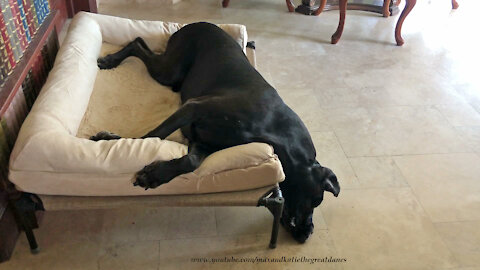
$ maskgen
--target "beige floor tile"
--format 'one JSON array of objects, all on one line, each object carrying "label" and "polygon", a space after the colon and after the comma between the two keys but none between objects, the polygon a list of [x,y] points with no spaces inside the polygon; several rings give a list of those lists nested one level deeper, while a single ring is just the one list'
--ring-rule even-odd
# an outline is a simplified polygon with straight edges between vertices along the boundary
[{"label": "beige floor tile", "polygon": [[[268,260],[280,260],[295,257],[302,261],[303,257],[310,259],[341,258],[336,252],[329,234],[327,230],[317,230],[305,244],[297,244],[285,231],[281,230],[279,236],[277,249],[268,249],[269,234],[228,237],[202,238],[174,240],[163,240],[160,244],[160,269],[179,269],[177,267],[192,269],[303,269],[342,269],[343,263],[326,263],[318,262],[314,263],[302,262],[291,263],[279,262],[261,262]],[[247,261],[258,259],[255,263],[250,262],[222,263],[212,263],[212,259],[222,259],[227,258],[231,260],[233,256],[234,259]],[[199,263],[191,261],[192,258],[204,258],[211,261]]]},{"label": "beige floor tile", "polygon": [[100,252],[98,260],[98,270],[108,270],[112,269],[121,270],[141,269],[150,270],[154,270],[158,269],[159,259],[159,241],[149,241],[147,242],[136,242],[121,244],[116,244],[103,247],[103,248]]},{"label": "beige floor tile", "polygon": [[214,209],[201,207],[195,208],[175,208],[141,209],[119,209],[108,211],[105,215],[105,223],[103,229],[103,241],[105,244],[134,242],[141,241],[150,241],[164,239],[197,237],[204,236],[212,236],[216,235],[216,230]]},{"label": "beige floor tile", "polygon": [[472,150],[478,153],[480,153],[480,126],[464,126],[460,127],[455,128],[460,137],[463,139],[470,148]]},{"label": "beige floor tile", "polygon": [[403,187],[409,187],[392,157],[359,157],[357,158],[349,158],[350,164],[351,164],[359,182],[362,187],[367,188]]},{"label": "beige floor tile", "polygon": [[430,155],[408,156],[395,157],[394,159],[408,183],[431,218],[433,222],[442,222],[472,220],[480,220],[480,182],[478,181],[480,173],[480,158],[475,154],[445,154],[443,155]]},{"label": "beige floor tile", "polygon": [[[271,232],[273,220],[273,217],[267,209],[263,207],[256,208],[248,207],[218,207],[214,209],[217,222],[217,229],[218,235],[240,235],[263,234],[267,234]],[[314,211],[314,215],[313,220],[314,220],[315,230],[327,229],[326,225],[320,210]]]},{"label": "beige floor tile", "polygon": [[475,221],[471,222],[456,222],[436,223],[435,225],[440,234],[449,248],[462,266],[473,266],[480,267],[480,221]]},{"label": "beige floor tile", "polygon": [[435,106],[447,119],[452,126],[480,126],[480,114],[476,111],[467,103],[458,103],[456,104],[450,104],[446,105],[444,104]]},{"label": "beige floor tile", "polygon": [[317,153],[317,160],[321,165],[329,168],[333,170],[337,177],[341,188],[344,189],[356,188],[361,187],[356,176],[335,135],[335,133],[331,132],[313,132],[311,134]]},{"label": "beige floor tile", "polygon": [[256,234],[269,233],[271,229],[273,217],[267,208],[261,207],[254,208],[252,207],[216,207],[215,210],[216,223],[218,235],[243,235]]},{"label": "beige floor tile", "polygon": [[313,132],[330,131],[331,129],[325,116],[320,109],[320,105],[314,96],[312,91],[309,89],[284,89],[278,91],[280,95],[284,101],[301,119],[309,131],[309,132]]},{"label": "beige floor tile", "polygon": [[336,248],[339,254],[348,259],[345,269],[435,269],[453,267],[457,266],[457,263],[412,192],[409,188],[391,188],[389,189],[345,190],[340,194],[339,199],[333,203],[322,206],[322,211]]},{"label": "beige floor tile", "polygon": [[54,269],[97,269],[97,258],[101,248],[101,231],[103,220],[102,211],[88,210],[90,211],[68,211],[46,212],[40,229],[34,230],[40,249],[40,253],[35,255],[30,254],[28,243],[24,234],[22,233],[16,247],[11,259],[6,263],[0,265],[0,269],[26,269],[43,269],[47,270]]},{"label": "beige floor tile", "polygon": [[[98,255],[101,249],[99,241],[73,240],[66,242],[59,241],[51,245],[47,245],[40,242],[39,243],[41,249],[40,253],[33,255],[30,252],[26,236],[22,235],[16,245],[15,250],[10,260],[4,263],[0,264],[0,269],[5,270],[62,270],[66,269],[79,270],[97,270],[97,261]],[[51,233],[53,236],[54,232]]]},{"label": "beige floor tile", "polygon": [[336,134],[343,149],[348,157],[392,155],[464,152],[472,151],[465,142],[447,122],[438,111],[429,107],[422,107],[398,106],[396,107],[372,108],[343,108],[324,110],[325,115]]}]

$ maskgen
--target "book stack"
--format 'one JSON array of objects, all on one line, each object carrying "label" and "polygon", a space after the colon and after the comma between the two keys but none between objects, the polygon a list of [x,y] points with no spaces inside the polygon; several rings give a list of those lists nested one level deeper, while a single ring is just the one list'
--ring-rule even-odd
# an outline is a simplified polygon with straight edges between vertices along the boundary
[{"label": "book stack", "polygon": [[41,53],[38,54],[22,83],[21,87],[16,92],[9,104],[5,104],[0,112],[0,190],[5,189],[8,182],[2,180],[7,178],[8,173],[7,169],[10,154],[22,124],[38,95],[46,79],[48,74],[52,67],[58,50],[58,40],[55,31],[52,31],[42,46]]},{"label": "book stack", "polygon": [[7,77],[12,71],[21,58],[36,32],[50,12],[50,8],[48,0],[0,0],[0,61],[0,86],[3,84]]}]

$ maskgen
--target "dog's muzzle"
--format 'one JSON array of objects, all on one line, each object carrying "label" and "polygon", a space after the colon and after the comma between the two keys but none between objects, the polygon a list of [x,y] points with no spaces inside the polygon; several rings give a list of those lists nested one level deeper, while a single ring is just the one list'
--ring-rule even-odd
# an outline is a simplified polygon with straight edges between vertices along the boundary
[{"label": "dog's muzzle", "polygon": [[281,223],[287,231],[289,231],[295,240],[300,243],[304,243],[310,236],[313,232],[314,227],[313,220],[313,212],[303,217],[295,215],[294,217],[292,214],[291,216],[286,206],[282,215]]}]

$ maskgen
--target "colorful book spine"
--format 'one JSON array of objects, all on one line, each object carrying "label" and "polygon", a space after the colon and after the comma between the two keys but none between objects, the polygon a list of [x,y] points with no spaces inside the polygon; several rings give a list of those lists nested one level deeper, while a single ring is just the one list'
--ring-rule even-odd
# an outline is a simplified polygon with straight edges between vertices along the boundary
[{"label": "colorful book spine", "polygon": [[9,0],[10,4],[10,8],[13,18],[13,19],[16,29],[17,34],[20,42],[21,50],[22,54],[28,45],[28,41],[26,37],[25,31],[21,17],[21,15],[16,0]]},{"label": "colorful book spine", "polygon": [[38,0],[32,0],[34,5],[35,12],[37,16],[38,20],[38,24],[41,25],[43,22],[45,17],[44,15],[44,11],[42,7],[41,2]]},{"label": "colorful book spine", "polygon": [[7,31],[5,22],[2,14],[0,12],[0,39],[5,47],[4,50],[6,51],[8,62],[8,68],[9,70],[7,71],[8,75],[13,69],[15,67],[16,63],[13,53],[9,36]]},{"label": "colorful book spine", "polygon": [[0,86],[2,86],[6,80],[8,75],[7,76],[6,68],[4,62],[1,62],[0,65]]},{"label": "colorful book spine", "polygon": [[27,22],[29,30],[31,37],[33,37],[36,32],[37,29],[36,29],[33,16],[31,2],[28,0],[23,0],[23,5],[26,15]]},{"label": "colorful book spine", "polygon": [[30,69],[27,74],[22,84],[22,87],[26,101],[27,106],[28,110],[29,111],[33,105],[35,99],[34,90],[34,86],[32,76],[33,72],[32,69]]},{"label": "colorful book spine", "polygon": [[8,189],[7,188],[8,170],[8,164],[9,160],[10,150],[7,143],[5,132],[1,123],[5,122],[0,117],[0,188],[4,190]]},{"label": "colorful book spine", "polygon": [[30,2],[31,12],[33,19],[33,21],[35,29],[38,29],[40,25],[38,18],[37,13],[35,6],[35,1],[37,0],[25,0]]},{"label": "colorful book spine", "polygon": [[6,28],[6,24],[2,13],[0,13],[0,36],[1,44],[5,45],[4,50],[6,51],[7,57],[9,63],[8,66],[11,69],[6,73],[10,73],[11,71],[14,67],[16,63],[15,59],[14,58],[12,49],[9,36]]},{"label": "colorful book spine", "polygon": [[24,8],[22,0],[17,0],[18,8],[20,15],[21,20],[24,32],[25,32],[25,36],[29,44],[31,41],[31,36],[27,21],[25,8]]},{"label": "colorful book spine", "polygon": [[32,90],[31,94],[33,99],[37,96],[38,96],[40,89],[44,82],[44,78],[45,76],[43,68],[44,67],[43,62],[43,58],[41,54],[39,54],[35,60],[33,65],[32,68]]},{"label": "colorful book spine", "polygon": [[3,43],[3,38],[0,37],[0,41],[1,39],[2,43],[0,43],[0,85],[4,85],[3,84],[6,80],[7,77],[11,70],[10,61],[9,63],[8,57],[9,57],[6,49],[6,45],[7,44]]},{"label": "colorful book spine", "polygon": [[18,62],[21,57],[23,53],[21,49],[21,47],[19,37],[16,28],[13,15],[8,0],[0,0],[0,6],[4,20],[6,28],[6,32],[8,35],[13,53],[14,58],[16,63],[17,62]]}]

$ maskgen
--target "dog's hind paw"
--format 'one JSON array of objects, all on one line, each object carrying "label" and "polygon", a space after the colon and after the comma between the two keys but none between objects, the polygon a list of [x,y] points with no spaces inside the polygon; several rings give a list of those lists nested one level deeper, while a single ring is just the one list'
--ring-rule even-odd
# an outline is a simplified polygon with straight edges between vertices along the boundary
[{"label": "dog's hind paw", "polygon": [[97,59],[97,64],[100,69],[111,69],[117,67],[120,63],[114,59],[111,55],[106,55],[108,56],[102,57]]},{"label": "dog's hind paw", "polygon": [[107,131],[102,131],[100,132],[99,132],[95,135],[90,137],[89,139],[93,141],[108,140],[114,140],[122,138],[118,135]]}]

